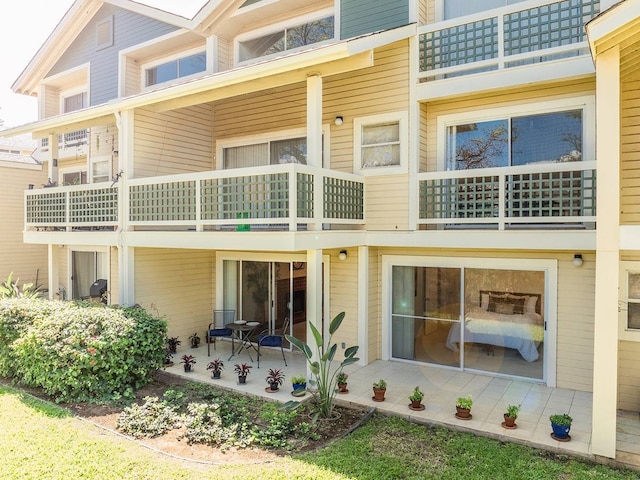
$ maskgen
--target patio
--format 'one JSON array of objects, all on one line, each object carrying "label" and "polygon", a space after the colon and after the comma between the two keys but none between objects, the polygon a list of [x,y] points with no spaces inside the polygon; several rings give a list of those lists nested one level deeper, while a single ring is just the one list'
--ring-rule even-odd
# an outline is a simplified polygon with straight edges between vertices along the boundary
[{"label": "patio", "polygon": [[[504,440],[511,441],[559,453],[568,453],[590,459],[592,393],[559,388],[551,388],[538,384],[394,361],[377,360],[364,367],[353,365],[347,368],[349,394],[337,395],[337,401],[373,407],[384,413],[402,416],[417,423],[436,424]],[[218,341],[217,351],[211,350],[211,357],[207,357],[206,345],[197,349],[180,348],[174,358],[175,365],[165,369],[169,373],[206,383],[214,383],[223,387],[283,402],[292,400],[290,378],[306,373],[306,362],[299,352],[285,352],[288,366],[284,366],[279,349],[261,349],[261,362],[258,370],[255,352],[251,352],[253,364],[245,351],[228,361],[231,344],[227,341]],[[640,419],[637,413],[620,412],[618,424],[618,461],[640,467]],[[570,442],[559,442],[552,439],[549,418],[550,414],[567,412],[573,417]],[[471,421],[460,420],[454,417],[456,397],[471,394],[474,401]],[[276,393],[267,393],[265,377],[269,368],[282,368],[286,376],[284,387]],[[517,420],[518,429],[510,430],[502,428],[503,415],[508,404],[521,404],[522,408]],[[416,384],[426,394],[423,402],[426,407],[423,411],[410,411],[408,397]],[[380,403],[372,401],[372,382],[384,378],[388,385],[385,401]],[[245,385],[239,385],[233,370],[234,364],[243,362],[254,365]],[[208,362],[218,357],[226,363],[220,380],[212,380],[210,371],[205,370]],[[195,355],[197,362],[192,372],[185,373],[179,361],[183,354]]]}]

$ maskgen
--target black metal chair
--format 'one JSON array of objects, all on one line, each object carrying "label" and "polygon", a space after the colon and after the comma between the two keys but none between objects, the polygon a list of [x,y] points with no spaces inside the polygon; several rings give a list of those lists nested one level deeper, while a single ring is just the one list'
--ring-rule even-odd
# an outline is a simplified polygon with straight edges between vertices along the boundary
[{"label": "black metal chair", "polygon": [[257,346],[257,351],[258,369],[260,365],[260,347],[280,347],[285,365],[286,367],[287,365],[283,347],[285,338],[283,337],[288,333],[289,327],[289,319],[287,316],[284,321],[281,329],[268,329],[264,330],[258,335]]},{"label": "black metal chair", "polygon": [[209,324],[207,331],[207,346],[208,356],[210,356],[210,344],[214,343],[214,351],[216,348],[215,342],[217,337],[226,337],[231,338],[233,334],[232,330],[228,328],[225,328],[226,325],[235,321],[235,310],[213,310],[213,322]]}]

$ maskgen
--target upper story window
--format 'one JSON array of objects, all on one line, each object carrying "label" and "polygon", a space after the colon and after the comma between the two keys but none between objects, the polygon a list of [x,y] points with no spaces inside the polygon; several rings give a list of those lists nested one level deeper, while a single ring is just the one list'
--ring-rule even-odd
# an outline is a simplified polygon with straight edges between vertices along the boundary
[{"label": "upper story window", "polygon": [[406,168],[407,144],[407,112],[397,112],[364,117],[354,119],[354,171],[367,174],[375,172],[380,173],[398,173],[398,170]]},{"label": "upper story window", "polygon": [[241,62],[279,53],[333,39],[334,35],[334,15],[327,14],[322,17],[299,22],[289,25],[284,25],[280,28],[267,32],[257,33],[253,32],[249,38],[238,40],[238,61]]},{"label": "upper story window", "polygon": [[87,107],[87,91],[77,93],[68,95],[62,95],[62,113],[67,113],[79,110]]},{"label": "upper story window", "polygon": [[[445,170],[461,170],[482,168],[518,166],[540,163],[569,162],[593,159],[593,135],[585,133],[592,130],[593,116],[592,98],[587,105],[571,105],[570,101],[562,102],[550,102],[547,111],[541,111],[540,106],[530,113],[514,108],[512,113],[507,109],[501,109],[493,116],[475,119],[464,119],[464,115],[454,115],[459,121],[445,122],[438,127],[445,130]],[[565,103],[565,108],[551,106]]]},{"label": "upper story window", "polygon": [[168,61],[164,59],[160,63],[150,64],[144,67],[145,86],[147,87],[196,74],[206,71],[206,51],[201,51],[193,52],[184,53],[179,56]]},{"label": "upper story window", "polygon": [[288,138],[280,140],[266,140],[261,142],[223,148],[224,168],[227,169],[279,164],[294,163],[306,164],[307,148],[306,137],[298,137],[296,138]]}]

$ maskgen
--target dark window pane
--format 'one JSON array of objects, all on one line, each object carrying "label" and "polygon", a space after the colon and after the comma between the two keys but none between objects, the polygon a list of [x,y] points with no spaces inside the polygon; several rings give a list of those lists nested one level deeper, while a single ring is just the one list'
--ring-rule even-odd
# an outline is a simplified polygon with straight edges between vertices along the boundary
[{"label": "dark window pane", "polygon": [[287,41],[286,45],[287,50],[320,42],[334,37],[334,16],[323,18],[323,19],[287,29]]},{"label": "dark window pane", "polygon": [[448,128],[448,169],[462,170],[469,169],[508,166],[508,120],[496,120],[484,122],[459,125]]},{"label": "dark window pane", "polygon": [[186,57],[179,60],[179,76],[182,77],[202,72],[206,70],[206,54],[204,52]]},{"label": "dark window pane", "polygon": [[582,159],[582,111],[577,109],[572,111],[560,112],[513,118],[511,135],[512,149],[512,165],[523,165],[535,163],[578,161]]}]

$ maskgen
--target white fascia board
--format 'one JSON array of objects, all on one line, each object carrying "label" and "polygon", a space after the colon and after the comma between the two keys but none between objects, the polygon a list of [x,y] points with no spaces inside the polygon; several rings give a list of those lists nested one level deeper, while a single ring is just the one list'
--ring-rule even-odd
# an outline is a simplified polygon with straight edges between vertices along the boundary
[{"label": "white fascia board", "polygon": [[207,91],[286,72],[301,69],[336,60],[347,58],[351,56],[348,45],[344,43],[338,43],[291,56],[218,73],[170,87],[143,93],[122,100],[116,99],[104,104],[8,129],[2,132],[3,136],[9,137],[34,132],[55,132],[55,129],[70,123],[87,122],[93,119],[110,115],[117,111],[132,109]]},{"label": "white fascia board", "polygon": [[595,48],[596,43],[605,39],[616,32],[625,28],[630,24],[637,23],[640,19],[640,0],[626,0],[616,4],[593,19],[586,24],[586,29],[592,54],[595,56],[596,49]]},{"label": "white fascia board", "polygon": [[154,7],[130,0],[101,0],[104,2],[120,8],[152,18],[162,22],[177,26],[181,28],[191,28],[192,24],[192,19]]},{"label": "white fascia board", "polygon": [[451,230],[439,231],[391,232],[367,233],[367,242],[369,246],[383,247],[387,246],[404,247],[442,248],[448,249],[455,248],[484,250],[488,249],[515,250],[566,250],[595,251],[596,245],[596,230],[556,231],[552,230],[534,231],[527,229],[506,231],[488,230]]},{"label": "white fascia board", "polygon": [[23,242],[27,244],[45,244],[70,245],[74,246],[81,245],[104,246],[106,247],[119,245],[119,241],[118,232],[110,232],[106,231],[100,232],[67,232],[63,231],[57,232],[39,231],[41,232],[31,231],[23,231]]},{"label": "white fascia board", "polygon": [[544,64],[538,64],[470,75],[451,78],[439,81],[419,83],[417,87],[417,97],[418,101],[425,100],[442,99],[448,97],[479,92],[544,82],[555,81],[594,75],[595,67],[591,58],[587,55],[581,57],[548,62]]},{"label": "white fascia board", "polygon": [[345,40],[349,49],[349,53],[353,55],[359,53],[370,50],[402,40],[410,38],[417,35],[417,24],[410,24],[401,27],[365,35],[351,39]]}]

